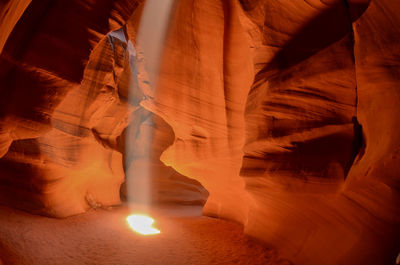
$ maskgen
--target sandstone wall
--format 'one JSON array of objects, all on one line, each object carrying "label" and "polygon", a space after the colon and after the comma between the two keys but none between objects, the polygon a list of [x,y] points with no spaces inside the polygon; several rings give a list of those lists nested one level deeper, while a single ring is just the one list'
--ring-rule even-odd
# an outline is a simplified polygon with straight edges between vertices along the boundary
[{"label": "sandstone wall", "polygon": [[198,179],[211,194],[204,208],[204,214],[236,220],[243,223],[247,233],[268,243],[299,264],[387,264],[393,261],[399,246],[399,213],[397,153],[397,99],[397,55],[395,26],[400,22],[393,10],[397,10],[397,3],[372,1],[224,1],[181,1],[178,5],[165,50],[164,64],[160,76],[160,85],[154,93],[154,100],[145,103],[148,109],[162,116],[172,127],[176,136],[175,143],[163,153],[161,160],[183,174]]}]

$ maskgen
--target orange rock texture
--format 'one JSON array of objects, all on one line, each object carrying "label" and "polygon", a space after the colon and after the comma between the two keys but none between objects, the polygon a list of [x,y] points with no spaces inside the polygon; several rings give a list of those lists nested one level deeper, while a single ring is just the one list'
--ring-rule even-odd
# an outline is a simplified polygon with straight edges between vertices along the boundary
[{"label": "orange rock texture", "polygon": [[[400,135],[397,130],[400,119],[399,13],[400,3],[390,0],[278,0],[274,1],[258,0],[179,0],[175,2],[163,49],[156,85],[144,87],[146,77],[137,53],[141,48],[136,39],[144,2],[139,0],[91,1],[5,1],[0,5],[1,27],[0,39],[5,43],[0,59],[1,104],[0,109],[0,202],[36,213],[61,217],[83,212],[90,207],[101,207],[120,203],[120,185],[132,175],[140,176],[149,167],[155,189],[151,200],[193,203],[203,201],[207,196],[199,181],[209,194],[203,214],[234,220],[243,224],[246,233],[273,246],[296,264],[356,265],[360,264],[392,264],[400,247]],[[18,11],[7,17],[6,9]]]}]

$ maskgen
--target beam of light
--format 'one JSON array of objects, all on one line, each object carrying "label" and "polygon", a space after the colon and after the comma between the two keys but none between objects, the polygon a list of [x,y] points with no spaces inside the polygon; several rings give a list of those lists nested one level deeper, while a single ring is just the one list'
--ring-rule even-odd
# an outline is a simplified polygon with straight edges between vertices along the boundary
[{"label": "beam of light", "polygon": [[[130,57],[132,84],[129,90],[129,101],[133,106],[137,106],[131,124],[128,128],[126,142],[126,161],[129,168],[126,172],[127,197],[130,208],[133,208],[132,203],[140,203],[140,209],[147,209],[151,201],[151,158],[153,135],[151,128],[154,128],[151,109],[145,108],[145,101],[153,98],[155,91],[164,44],[164,42],[170,20],[171,13],[175,0],[147,0],[144,7],[137,35],[135,41],[135,47],[129,40],[128,47]],[[143,235],[156,235],[161,231],[151,226],[154,221],[150,216],[139,214],[134,214],[125,218],[132,230]],[[143,98],[137,98],[142,92]]]},{"label": "beam of light", "polygon": [[165,37],[168,30],[171,15],[175,0],[146,0],[141,17],[139,28],[135,40],[135,45],[129,41],[128,47],[131,57],[130,61],[132,73],[131,84],[129,92],[129,101],[136,109],[132,117],[131,126],[127,127],[126,150],[126,163],[127,167],[126,174],[126,183],[128,203],[140,203],[145,208],[151,203],[151,180],[152,182],[151,154],[153,146],[153,131],[154,127],[152,109],[146,106],[146,102],[152,101],[155,93],[158,74],[164,46]]},{"label": "beam of light", "polygon": [[160,232],[161,231],[153,227],[152,226],[154,222],[154,219],[146,215],[134,214],[127,217],[126,220],[131,228],[131,229],[140,234],[145,235],[152,235],[159,234]]},{"label": "beam of light", "polygon": [[[138,70],[139,74],[139,85],[143,88],[145,93],[154,93],[161,59],[163,51],[165,38],[169,25],[172,9],[174,5],[174,0],[146,0],[141,19],[136,40],[137,55],[139,60]],[[150,89],[152,91],[146,91],[146,89]]]}]

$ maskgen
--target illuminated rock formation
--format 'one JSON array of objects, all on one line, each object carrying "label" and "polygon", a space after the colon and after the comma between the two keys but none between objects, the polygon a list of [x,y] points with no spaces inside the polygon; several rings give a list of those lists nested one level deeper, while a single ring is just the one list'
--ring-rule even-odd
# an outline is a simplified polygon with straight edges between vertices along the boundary
[{"label": "illuminated rock formation", "polygon": [[[145,110],[139,104],[144,94],[135,86],[134,69],[135,52],[131,43],[130,49],[123,29],[106,34],[110,29],[121,28],[127,18],[139,5],[141,1],[102,2],[82,3],[78,1],[69,3],[32,2],[10,37],[1,58],[2,82],[7,89],[2,90],[2,110],[0,176],[1,202],[36,213],[60,217],[80,213],[91,207],[95,208],[120,204],[120,186],[124,182],[123,159],[125,144],[121,137],[128,123],[138,121],[138,130],[143,130],[141,115]],[[167,146],[172,141],[173,133],[158,117],[157,128],[165,126],[165,138],[156,133],[153,154],[155,172],[153,194],[157,201],[171,201],[183,203],[201,203],[207,196],[205,191],[196,181],[188,179],[162,164],[157,157],[165,148],[161,141],[167,141]],[[66,18],[65,25],[55,25],[55,19]],[[128,93],[135,94],[128,103]],[[174,184],[182,189],[170,189]],[[139,142],[132,148],[140,148]],[[151,134],[153,129],[147,129]]]},{"label": "illuminated rock formation", "polygon": [[[136,75],[134,46],[142,9],[141,1],[37,1],[30,4],[10,35],[12,24],[0,24],[5,30],[0,37],[8,39],[0,58],[1,105],[0,136],[0,202],[37,213],[64,217],[90,208],[119,204],[119,188],[125,176],[144,167],[152,169],[155,189],[152,196],[155,201],[199,202],[205,198],[205,192],[194,180],[199,181],[210,194],[204,208],[205,214],[234,220],[243,224],[246,233],[271,245],[297,264],[327,264],[331,265],[386,264],[394,260],[400,245],[399,142],[399,47],[399,4],[391,0],[233,1],[177,1],[165,43],[157,86],[144,89],[139,84],[143,75]],[[137,151],[132,157],[126,154],[132,145]],[[134,139],[128,147],[126,138]]]},{"label": "illuminated rock formation", "polygon": [[[164,152],[160,159],[183,174],[199,180],[211,194],[204,208],[205,214],[234,219],[244,224],[247,233],[272,245],[299,264],[385,264],[390,262],[398,251],[399,219],[398,169],[395,165],[398,143],[396,139],[397,109],[391,102],[397,102],[396,81],[398,68],[396,56],[396,35],[390,30],[400,23],[396,15],[388,10],[396,10],[396,6],[388,2],[353,1],[348,3],[340,1],[248,1],[241,4],[235,1],[191,3],[181,1],[178,5],[165,51],[164,66],[160,75],[160,84],[152,102],[145,102],[147,108],[163,117],[172,127],[176,136],[175,143]],[[368,125],[380,119],[381,125]],[[381,108],[386,115],[378,119]],[[375,26],[375,17],[382,26]]]}]

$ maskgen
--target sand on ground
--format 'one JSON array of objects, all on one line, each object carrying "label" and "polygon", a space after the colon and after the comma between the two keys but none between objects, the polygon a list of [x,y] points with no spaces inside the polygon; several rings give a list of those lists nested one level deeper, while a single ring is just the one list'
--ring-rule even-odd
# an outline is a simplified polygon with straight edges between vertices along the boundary
[{"label": "sand on ground", "polygon": [[143,236],[131,231],[125,219],[132,211],[124,206],[108,210],[93,210],[83,214],[63,219],[56,219],[39,216],[0,206],[0,264],[9,265],[112,265],[145,265],[214,264],[287,265],[292,264],[280,258],[275,251],[269,249],[245,236],[240,225],[232,222],[208,217],[201,216],[201,208],[192,206],[164,207],[153,209],[151,214],[156,220],[155,226],[162,231],[160,235]]}]

